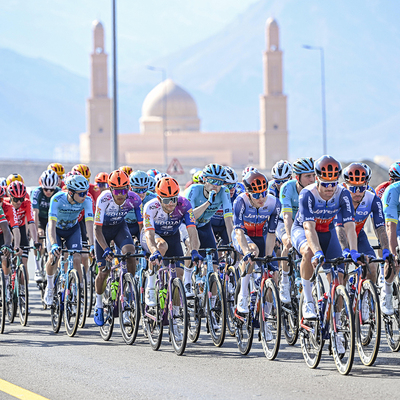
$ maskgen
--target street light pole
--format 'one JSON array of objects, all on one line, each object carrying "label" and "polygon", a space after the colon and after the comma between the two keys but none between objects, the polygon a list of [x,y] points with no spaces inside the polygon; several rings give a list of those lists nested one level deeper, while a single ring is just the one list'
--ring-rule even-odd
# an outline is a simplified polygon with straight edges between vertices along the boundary
[{"label": "street light pole", "polygon": [[118,167],[118,144],[117,105],[117,60],[116,53],[117,55],[116,44],[116,0],[112,0],[112,20],[113,42],[113,120],[112,141],[111,146],[112,150],[111,159],[111,164],[112,170],[116,170]]},{"label": "street light pole", "polygon": [[303,48],[311,50],[318,50],[320,51],[321,63],[321,96],[322,116],[323,138],[323,154],[327,154],[327,143],[326,120],[326,110],[325,87],[325,68],[324,55],[324,51],[323,47],[304,45],[303,44]]},{"label": "street light pole", "polygon": [[162,82],[164,82],[164,86],[163,109],[163,116],[162,120],[163,132],[163,156],[164,172],[166,172],[168,165],[167,139],[166,125],[167,111],[167,97],[166,74],[166,69],[164,68],[159,67],[147,66],[146,68],[153,71],[160,71],[162,74]]}]

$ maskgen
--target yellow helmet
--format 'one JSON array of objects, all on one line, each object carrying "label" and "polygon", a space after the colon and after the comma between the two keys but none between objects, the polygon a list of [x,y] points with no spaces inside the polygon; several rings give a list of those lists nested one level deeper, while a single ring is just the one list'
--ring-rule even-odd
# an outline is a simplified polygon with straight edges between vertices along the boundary
[{"label": "yellow helmet", "polygon": [[133,171],[133,169],[129,166],[123,166],[118,169],[122,171],[124,171],[129,177]]},{"label": "yellow helmet", "polygon": [[51,163],[53,164],[48,164],[50,165],[46,168],[49,170],[51,169],[51,170],[55,171],[60,178],[62,178],[63,177],[65,173],[65,169],[64,166],[59,163]]},{"label": "yellow helmet", "polygon": [[83,175],[86,179],[89,179],[91,175],[91,174],[90,170],[88,166],[84,164],[76,164],[72,169],[72,171],[74,171],[78,172]]},{"label": "yellow helmet", "polygon": [[9,186],[11,182],[18,181],[22,183],[24,183],[24,181],[23,177],[19,174],[14,173],[9,175],[6,180],[7,186]]}]

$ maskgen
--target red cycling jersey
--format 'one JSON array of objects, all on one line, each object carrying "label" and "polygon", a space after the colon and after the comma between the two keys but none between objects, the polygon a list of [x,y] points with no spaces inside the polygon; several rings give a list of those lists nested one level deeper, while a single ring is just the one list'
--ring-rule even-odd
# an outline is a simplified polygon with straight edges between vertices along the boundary
[{"label": "red cycling jersey", "polygon": [[[18,226],[20,227],[25,225],[25,217],[28,222],[28,224],[33,223],[34,223],[34,216],[33,211],[32,204],[29,198],[27,199],[25,198],[21,205],[18,209],[14,209],[17,215],[18,222]],[[3,207],[8,204],[10,206],[14,208],[7,199],[3,201]]]},{"label": "red cycling jersey", "polygon": [[[15,208],[11,205],[7,203],[3,202],[1,205],[3,209],[5,217],[8,223],[11,228],[12,229],[18,226],[19,227],[17,214]],[[2,233],[1,227],[0,229],[0,233]]]},{"label": "red cycling jersey", "polygon": [[388,181],[386,182],[384,182],[377,186],[375,190],[378,197],[381,199],[383,198],[383,195],[386,189],[392,182]]}]

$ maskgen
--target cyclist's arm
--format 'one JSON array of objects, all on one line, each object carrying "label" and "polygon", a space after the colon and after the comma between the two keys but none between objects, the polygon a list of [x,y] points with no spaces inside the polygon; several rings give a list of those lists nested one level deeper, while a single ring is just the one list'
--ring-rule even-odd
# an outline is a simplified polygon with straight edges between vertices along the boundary
[{"label": "cyclist's arm", "polygon": [[[0,224],[0,228],[1,228],[3,233],[4,243],[5,245],[10,246],[12,242],[12,237],[11,232],[8,225],[7,221],[2,221]],[[18,231],[19,234],[19,229],[17,228],[13,228]],[[19,246],[19,239],[18,241],[18,248]]]},{"label": "cyclist's arm", "polygon": [[[103,250],[104,250],[109,247],[104,237],[102,230],[102,225],[95,224],[94,227],[94,234],[97,241]],[[90,237],[89,235],[89,239],[90,241]],[[88,225],[87,226],[88,228]]]},{"label": "cyclist's arm", "polygon": [[94,224],[93,220],[86,220],[85,222],[87,234],[88,236],[90,245],[94,245]]},{"label": "cyclist's arm", "polygon": [[316,225],[315,221],[306,221],[303,223],[303,227],[305,231],[305,235],[307,240],[307,243],[310,248],[314,254],[318,251],[322,251],[316,229]]},{"label": "cyclist's arm", "polygon": [[48,224],[48,234],[51,245],[52,245],[57,243],[56,228],[57,221],[53,219],[50,218]]},{"label": "cyclist's arm", "polygon": [[229,242],[233,241],[232,240],[233,224],[233,220],[232,216],[229,216],[224,219],[227,233],[228,234]]},{"label": "cyclist's arm", "polygon": [[29,231],[32,239],[33,239],[34,243],[36,243],[38,242],[37,227],[35,223],[29,223],[28,226]]},{"label": "cyclist's arm", "polygon": [[246,239],[244,231],[241,229],[237,228],[235,229],[236,237],[236,238],[242,251],[243,255],[245,255],[249,253],[250,251],[250,249]]},{"label": "cyclist's arm", "polygon": [[[377,228],[375,228],[375,232],[382,249],[389,249],[389,243],[388,236],[386,232],[385,226],[381,226]],[[397,241],[397,234],[396,236],[396,243]]]},{"label": "cyclist's arm", "polygon": [[208,202],[208,199],[207,201],[193,210],[194,216],[196,220],[204,213],[211,203]]},{"label": "cyclist's arm", "polygon": [[149,229],[144,232],[146,243],[148,247],[148,248],[152,254],[156,251],[158,250],[157,245],[155,239],[155,230],[151,229]]},{"label": "cyclist's arm", "polygon": [[388,238],[389,244],[389,249],[392,254],[396,254],[396,249],[398,245],[397,242],[397,225],[396,223],[392,221],[386,220],[386,230]]},{"label": "cyclist's arm", "polygon": [[357,241],[357,236],[355,228],[355,222],[351,221],[344,223],[344,228],[348,242],[349,246],[348,248],[351,250],[358,250]]},{"label": "cyclist's arm", "polygon": [[349,245],[345,229],[343,225],[336,225],[335,229],[338,237],[339,242],[341,246],[342,250],[350,247],[349,246]]},{"label": "cyclist's arm", "polygon": [[289,240],[291,241],[291,229],[293,224],[293,220],[292,211],[284,211],[283,213],[283,217],[286,234]]},{"label": "cyclist's arm", "polygon": [[276,234],[268,233],[266,238],[265,253],[267,255],[272,255],[275,245],[276,239],[275,235]]},{"label": "cyclist's arm", "polygon": [[198,250],[200,246],[200,243],[198,235],[197,228],[193,225],[191,226],[187,226],[187,231],[189,236],[190,250]]},{"label": "cyclist's arm", "polygon": [[38,230],[39,222],[39,209],[34,208],[33,210],[34,218],[34,223],[36,227],[37,231]]}]

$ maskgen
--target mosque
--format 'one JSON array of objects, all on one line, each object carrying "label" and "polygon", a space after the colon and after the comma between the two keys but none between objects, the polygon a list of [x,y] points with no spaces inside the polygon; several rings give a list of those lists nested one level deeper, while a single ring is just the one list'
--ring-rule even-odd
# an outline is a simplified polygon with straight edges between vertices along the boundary
[{"label": "mosque", "polygon": [[[212,161],[239,169],[251,164],[261,169],[270,169],[277,160],[288,158],[287,98],[283,93],[282,53],[279,43],[279,28],[275,19],[269,18],[266,23],[266,49],[263,53],[263,86],[264,92],[260,97],[260,130],[252,132],[205,132],[201,131],[196,102],[186,90],[170,79],[166,79],[151,90],[143,102],[139,133],[118,134],[119,165],[129,165],[133,167],[162,167],[175,157],[184,167],[203,166]],[[89,164],[109,164],[111,159],[112,121],[112,102],[108,94],[107,54],[104,49],[104,29],[101,22],[93,21],[93,51],[91,55],[91,90],[90,97],[87,101],[87,132],[80,135],[80,161]]]}]

